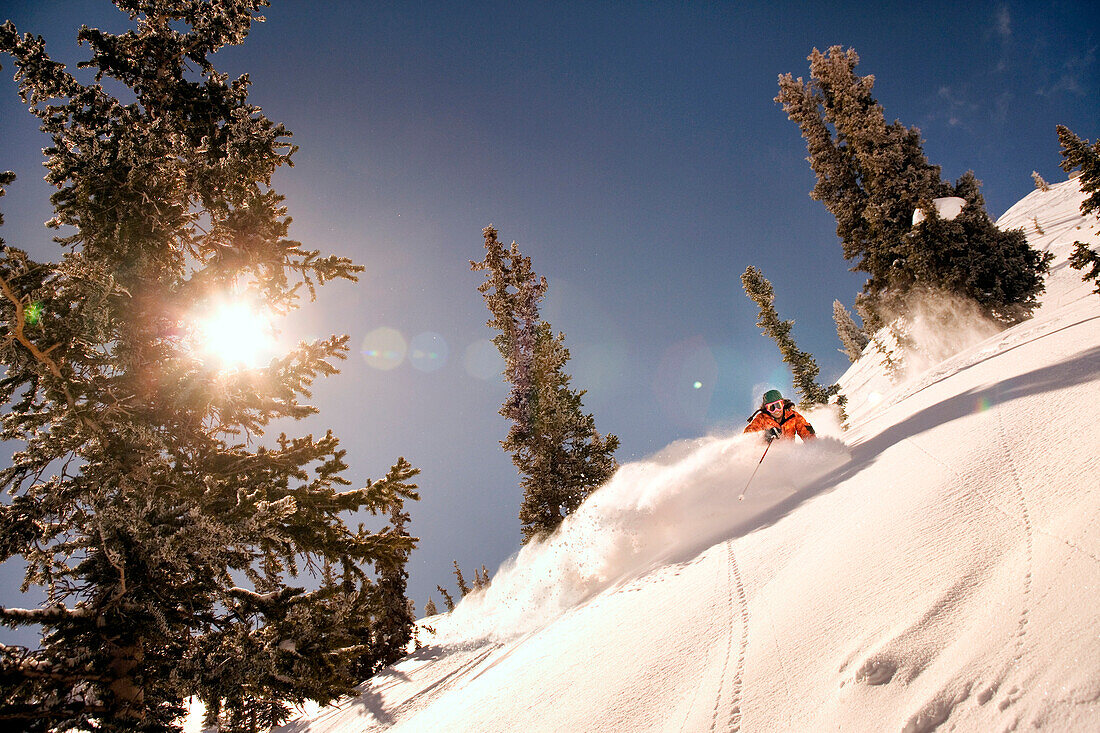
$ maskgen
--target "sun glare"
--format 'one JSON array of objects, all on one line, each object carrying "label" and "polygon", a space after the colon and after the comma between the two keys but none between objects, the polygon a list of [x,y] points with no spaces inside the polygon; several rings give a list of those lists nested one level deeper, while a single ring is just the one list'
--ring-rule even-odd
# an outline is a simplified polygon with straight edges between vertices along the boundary
[{"label": "sun glare", "polygon": [[248,303],[240,301],[213,303],[208,311],[198,318],[197,330],[201,351],[219,361],[227,368],[254,368],[272,354],[274,345],[273,328],[269,318]]}]

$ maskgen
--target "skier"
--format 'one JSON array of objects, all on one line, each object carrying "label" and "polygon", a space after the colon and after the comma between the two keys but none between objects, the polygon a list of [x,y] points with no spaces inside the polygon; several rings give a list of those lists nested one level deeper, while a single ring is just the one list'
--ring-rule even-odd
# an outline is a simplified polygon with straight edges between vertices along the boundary
[{"label": "skier", "polygon": [[783,398],[779,390],[767,390],[763,396],[761,407],[749,418],[749,424],[743,432],[762,432],[764,437],[769,443],[776,438],[793,440],[796,435],[807,441],[816,437],[814,429],[806,419],[795,410],[792,402]]}]

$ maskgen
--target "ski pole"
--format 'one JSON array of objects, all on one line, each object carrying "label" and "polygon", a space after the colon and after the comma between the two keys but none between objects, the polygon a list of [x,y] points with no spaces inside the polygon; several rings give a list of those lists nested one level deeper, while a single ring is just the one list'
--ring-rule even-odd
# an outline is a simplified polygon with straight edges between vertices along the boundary
[{"label": "ski pole", "polygon": [[769,449],[770,449],[771,441],[769,441],[756,467],[752,473],[742,492],[738,498],[739,501],[743,501],[745,494],[755,475],[763,461]]}]

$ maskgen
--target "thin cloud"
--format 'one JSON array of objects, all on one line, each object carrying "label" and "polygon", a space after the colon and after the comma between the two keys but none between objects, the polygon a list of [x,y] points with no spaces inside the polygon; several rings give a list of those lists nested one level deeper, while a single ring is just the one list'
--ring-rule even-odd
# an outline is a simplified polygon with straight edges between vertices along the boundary
[{"label": "thin cloud", "polygon": [[1010,66],[1014,48],[1014,39],[1012,27],[1012,17],[1007,5],[1002,5],[998,9],[987,33],[992,33],[999,46],[999,59],[995,70],[1000,73],[1007,72]]},{"label": "thin cloud", "polygon": [[998,35],[1005,41],[1011,40],[1013,36],[1011,15],[1007,6],[1002,5],[997,12],[995,27]]},{"label": "thin cloud", "polygon": [[967,126],[965,121],[980,112],[980,105],[973,100],[970,95],[970,85],[966,83],[952,85],[943,85],[938,90],[938,96],[940,100],[940,113],[932,116],[932,118],[946,121],[948,125],[952,127]]},{"label": "thin cloud", "polygon": [[1083,55],[1067,59],[1058,71],[1054,72],[1054,80],[1036,91],[1039,96],[1052,96],[1064,93],[1072,94],[1078,96],[1086,96],[1090,87],[1084,80],[1089,76],[1095,65],[1098,47],[1092,46]]}]

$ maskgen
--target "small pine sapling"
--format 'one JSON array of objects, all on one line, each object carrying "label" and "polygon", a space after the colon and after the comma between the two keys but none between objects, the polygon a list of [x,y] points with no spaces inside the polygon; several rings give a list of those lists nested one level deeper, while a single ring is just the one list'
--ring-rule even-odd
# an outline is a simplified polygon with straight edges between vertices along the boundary
[{"label": "small pine sapling", "polygon": [[457,560],[453,562],[457,585],[462,597],[464,597],[470,593],[471,589],[465,580]]},{"label": "small pine sapling", "polygon": [[475,569],[475,577],[474,590],[477,591],[483,590],[489,587],[491,581],[490,580],[489,572],[484,564],[479,571]]},{"label": "small pine sapling", "polygon": [[444,605],[448,611],[453,611],[455,607],[455,602],[451,594],[443,587],[437,585],[437,589],[440,593],[443,599]]}]

